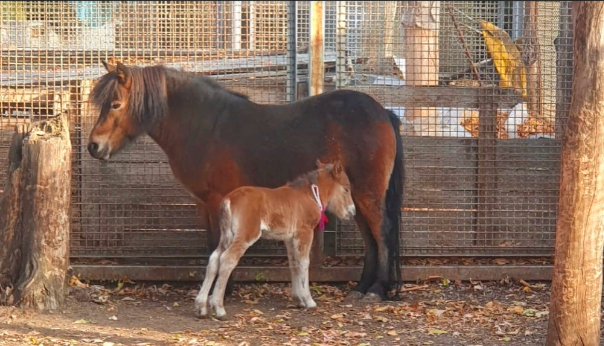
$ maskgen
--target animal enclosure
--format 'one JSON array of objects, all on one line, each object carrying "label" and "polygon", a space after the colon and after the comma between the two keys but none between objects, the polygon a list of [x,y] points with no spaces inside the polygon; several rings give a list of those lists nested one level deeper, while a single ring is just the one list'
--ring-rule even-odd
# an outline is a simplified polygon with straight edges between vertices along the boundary
[{"label": "animal enclosure", "polygon": [[[112,161],[100,162],[90,156],[85,146],[98,112],[86,101],[95,80],[105,72],[100,60],[119,61],[140,66],[162,64],[210,76],[231,89],[249,95],[252,101],[265,104],[289,103],[308,96],[310,62],[315,50],[310,33],[310,21],[323,21],[323,90],[350,89],[366,92],[402,118],[405,177],[401,226],[401,254],[406,257],[529,257],[553,255],[558,195],[560,139],[570,103],[572,68],[572,25],[569,2],[473,1],[433,2],[377,1],[325,1],[324,13],[310,13],[310,1],[262,1],[22,2],[10,1],[0,4],[1,83],[0,100],[0,181],[6,181],[8,147],[15,126],[68,113],[73,151],[72,169],[71,258],[76,271],[100,279],[125,274],[133,278],[198,279],[209,253],[192,197],[175,180],[163,152],[149,137],[143,137]],[[353,221],[342,223],[332,216],[322,239],[324,261],[315,265],[315,278],[330,280],[356,280],[355,269],[326,272],[324,265],[364,254],[363,240]],[[270,241],[259,241],[245,255],[248,266],[264,267],[287,259],[284,245]],[[274,277],[289,278],[288,267],[273,264]],[[257,270],[240,271],[238,278],[257,278]],[[542,272],[529,271],[529,275],[550,277]]]}]

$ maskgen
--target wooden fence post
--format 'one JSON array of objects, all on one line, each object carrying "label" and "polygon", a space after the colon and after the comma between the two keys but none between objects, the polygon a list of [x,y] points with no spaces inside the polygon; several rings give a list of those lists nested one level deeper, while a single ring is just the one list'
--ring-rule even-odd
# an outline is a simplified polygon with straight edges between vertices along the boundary
[{"label": "wooden fence post", "polygon": [[[324,81],[324,28],[325,1],[310,1],[310,28],[309,71],[309,97],[323,93]],[[314,230],[314,234],[313,247],[311,251],[310,267],[315,268],[322,267],[324,256],[323,250],[324,236],[323,231]]]},{"label": "wooden fence post", "polygon": [[478,195],[477,207],[478,211],[477,216],[477,229],[475,235],[476,245],[481,246],[493,246],[496,227],[492,224],[493,220],[493,209],[495,205],[497,184],[496,155],[497,133],[497,106],[495,94],[497,89],[493,90],[481,88],[479,94],[479,126],[478,149],[477,189]]},{"label": "wooden fence post", "polygon": [[9,179],[6,191],[0,198],[0,289],[0,301],[5,304],[42,309],[56,309],[63,303],[66,292],[66,274],[69,264],[69,248],[72,152],[68,121],[66,115],[62,114],[50,120],[16,127],[11,145],[9,157],[10,162]]}]

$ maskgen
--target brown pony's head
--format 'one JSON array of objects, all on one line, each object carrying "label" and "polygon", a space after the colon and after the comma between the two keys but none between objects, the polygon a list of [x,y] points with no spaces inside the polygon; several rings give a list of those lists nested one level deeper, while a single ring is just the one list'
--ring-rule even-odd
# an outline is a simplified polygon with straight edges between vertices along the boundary
[{"label": "brown pony's head", "polygon": [[93,103],[99,110],[99,116],[95,126],[90,134],[88,148],[90,154],[96,159],[107,160],[135,138],[148,131],[153,122],[167,113],[167,98],[165,78],[165,70],[160,66],[155,66],[143,68],[133,67],[127,67],[119,61],[115,66],[102,61],[108,72],[102,76],[93,89],[90,96]]},{"label": "brown pony's head", "polygon": [[347,220],[352,218],[355,214],[355,206],[351,194],[351,185],[348,177],[343,167],[339,161],[332,164],[325,164],[317,159],[318,175],[316,181],[322,196],[325,200],[325,209],[333,213],[342,220]]}]

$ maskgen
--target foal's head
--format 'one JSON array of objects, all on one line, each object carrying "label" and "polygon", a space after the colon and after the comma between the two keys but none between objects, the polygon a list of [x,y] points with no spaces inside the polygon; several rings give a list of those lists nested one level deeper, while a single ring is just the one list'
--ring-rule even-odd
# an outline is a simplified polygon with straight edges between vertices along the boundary
[{"label": "foal's head", "polygon": [[115,66],[102,61],[108,72],[100,78],[91,93],[91,100],[100,111],[97,122],[90,134],[88,148],[90,155],[97,159],[106,160],[116,153],[128,143],[148,130],[154,121],[166,115],[168,110],[165,70],[163,66],[135,67],[127,67],[119,61]]},{"label": "foal's head", "polygon": [[320,194],[326,202],[325,209],[333,213],[342,220],[347,220],[351,218],[355,215],[355,206],[351,194],[351,188],[348,176],[345,172],[343,167],[339,161],[333,164],[324,164],[319,160],[317,160],[317,171],[316,184],[319,188]]}]

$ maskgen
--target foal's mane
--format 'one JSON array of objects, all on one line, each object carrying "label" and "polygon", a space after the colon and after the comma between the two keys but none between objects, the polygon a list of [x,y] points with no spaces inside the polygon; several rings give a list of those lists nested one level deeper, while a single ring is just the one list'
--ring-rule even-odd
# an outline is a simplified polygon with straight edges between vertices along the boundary
[{"label": "foal's mane", "polygon": [[301,175],[297,177],[286,185],[296,188],[298,187],[302,187],[317,183],[318,176],[320,171],[324,170],[328,172],[332,170],[334,164],[326,164],[324,168],[319,168]]},{"label": "foal's mane", "polygon": [[[133,66],[128,67],[132,83],[129,92],[129,114],[137,120],[143,127],[147,128],[156,121],[168,115],[168,85],[172,88],[178,88],[186,85],[190,88],[196,87],[199,93],[222,99],[233,97],[249,100],[248,96],[228,89],[224,87],[211,78],[191,72],[181,71],[161,65],[143,67]],[[100,78],[91,92],[90,97],[93,104],[101,110],[101,115],[107,114],[112,102],[119,97],[118,76],[116,71],[106,73]]]}]

